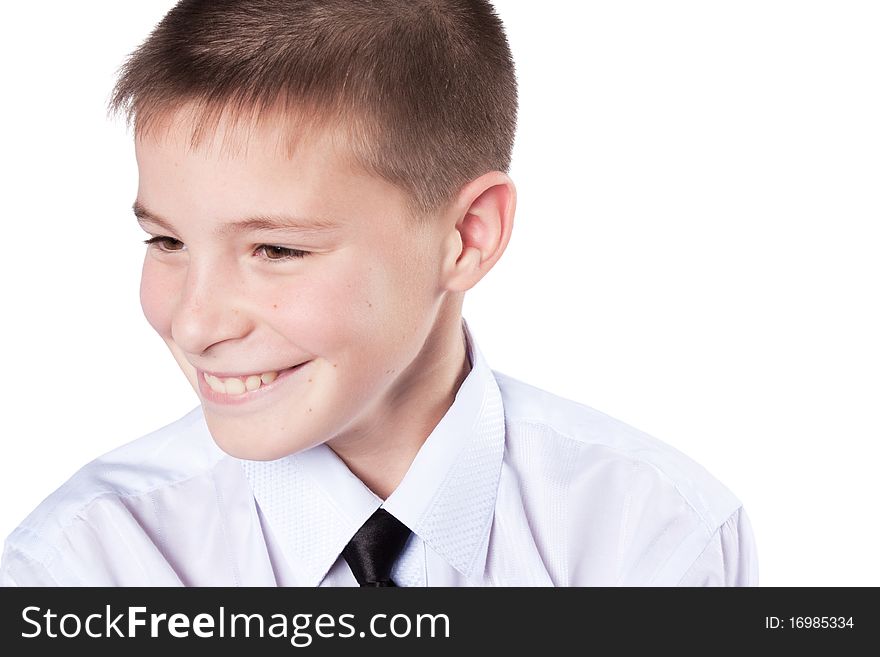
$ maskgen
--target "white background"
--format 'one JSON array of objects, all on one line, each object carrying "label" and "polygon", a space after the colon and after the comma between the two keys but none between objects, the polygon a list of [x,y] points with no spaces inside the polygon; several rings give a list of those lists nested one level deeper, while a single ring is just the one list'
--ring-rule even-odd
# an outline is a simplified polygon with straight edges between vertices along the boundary
[{"label": "white background", "polygon": [[[761,585],[880,585],[877,460],[880,455],[880,314],[878,308],[880,210],[880,7],[876,2],[752,1],[537,2],[497,0],[517,62],[521,107],[513,170],[519,196],[513,239],[498,266],[466,297],[465,316],[492,368],[600,410],[660,438],[705,466],[744,502],[758,542]],[[4,537],[43,499],[88,460],[179,417],[199,402],[165,347],[140,314],[138,287],[144,236],[130,215],[138,181],[130,133],[104,115],[116,69],[174,3],[167,1],[57,1],[5,6],[2,24],[2,185],[3,399],[0,533]]]}]

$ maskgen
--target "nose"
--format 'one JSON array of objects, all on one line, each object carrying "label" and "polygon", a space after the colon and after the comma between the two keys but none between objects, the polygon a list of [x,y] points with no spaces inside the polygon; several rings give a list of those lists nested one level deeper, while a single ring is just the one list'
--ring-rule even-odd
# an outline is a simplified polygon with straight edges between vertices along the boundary
[{"label": "nose", "polygon": [[249,333],[251,326],[243,305],[239,302],[244,296],[240,288],[241,283],[235,275],[207,262],[197,266],[192,261],[187,270],[182,290],[171,320],[171,335],[176,344],[189,354],[202,354],[214,344],[243,337]]}]

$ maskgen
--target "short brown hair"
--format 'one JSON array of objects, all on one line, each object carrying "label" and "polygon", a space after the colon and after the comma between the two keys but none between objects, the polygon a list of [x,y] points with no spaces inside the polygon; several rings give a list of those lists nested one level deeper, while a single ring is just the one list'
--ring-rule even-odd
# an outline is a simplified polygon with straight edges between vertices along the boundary
[{"label": "short brown hair", "polygon": [[124,112],[127,126],[134,124],[135,135],[146,134],[160,119],[193,102],[191,147],[198,147],[206,130],[215,130],[222,114],[229,109],[234,124],[242,114],[261,122],[280,109],[285,121],[287,154],[292,154],[298,133],[330,126],[342,127],[353,164],[405,190],[412,215],[425,220],[452,200],[464,184],[490,170],[509,171],[517,118],[517,87],[514,64],[502,23],[488,0],[180,0],[120,68],[109,104],[109,113]]}]

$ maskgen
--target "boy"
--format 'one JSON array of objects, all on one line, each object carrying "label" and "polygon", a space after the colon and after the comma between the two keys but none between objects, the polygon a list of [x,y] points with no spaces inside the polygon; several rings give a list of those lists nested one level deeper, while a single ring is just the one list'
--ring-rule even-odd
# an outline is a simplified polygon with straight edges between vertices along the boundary
[{"label": "boy", "polygon": [[516,121],[516,79],[503,27],[486,0],[184,0],[175,6],[123,68],[110,105],[133,120],[140,183],[133,213],[149,237],[140,293],[146,319],[164,340],[201,401],[183,418],[94,460],[42,503],[6,540],[0,574],[5,585],[528,586],[756,585],[757,563],[749,519],[735,496],[697,464],[667,445],[583,405],[553,395],[489,369],[461,312],[464,295],[496,264],[509,242],[517,195],[508,172]]}]

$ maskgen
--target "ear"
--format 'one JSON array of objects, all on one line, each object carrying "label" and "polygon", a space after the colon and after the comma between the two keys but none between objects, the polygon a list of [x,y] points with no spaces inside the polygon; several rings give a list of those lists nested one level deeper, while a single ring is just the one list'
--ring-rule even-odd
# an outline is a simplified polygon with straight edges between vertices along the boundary
[{"label": "ear", "polygon": [[452,291],[465,291],[473,287],[498,261],[506,248],[511,236],[516,205],[516,188],[509,176],[503,172],[491,171],[472,181],[462,188],[453,207],[454,226],[449,235],[443,268],[446,289]]}]

